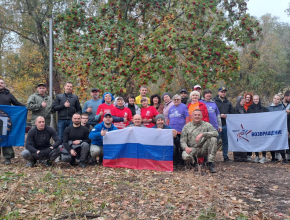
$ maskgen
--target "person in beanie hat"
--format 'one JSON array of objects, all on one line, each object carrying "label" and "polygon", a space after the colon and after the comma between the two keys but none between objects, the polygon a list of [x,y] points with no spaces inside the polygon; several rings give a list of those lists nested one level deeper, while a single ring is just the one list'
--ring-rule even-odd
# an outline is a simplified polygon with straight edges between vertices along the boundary
[{"label": "person in beanie hat", "polygon": [[102,104],[103,103],[104,104],[99,105],[98,109],[97,110],[96,116],[96,120],[98,120],[99,124],[103,122],[103,118],[104,114],[109,113],[111,113],[114,107],[114,104],[113,106],[112,101],[114,101],[114,97],[111,93],[107,92],[103,94]]},{"label": "person in beanie hat", "polygon": [[162,100],[164,101],[163,110],[163,114],[165,118],[165,124],[167,119],[168,115],[168,112],[170,108],[170,107],[174,105],[173,101],[171,99],[172,97],[170,93],[166,92],[162,94]]},{"label": "person in beanie hat", "polygon": [[121,97],[117,97],[114,104],[115,108],[113,108],[112,113],[114,123],[113,121],[113,123],[118,129],[122,129],[128,126],[130,122],[132,119],[132,114],[130,109],[126,107],[125,108],[125,103],[123,98]]}]

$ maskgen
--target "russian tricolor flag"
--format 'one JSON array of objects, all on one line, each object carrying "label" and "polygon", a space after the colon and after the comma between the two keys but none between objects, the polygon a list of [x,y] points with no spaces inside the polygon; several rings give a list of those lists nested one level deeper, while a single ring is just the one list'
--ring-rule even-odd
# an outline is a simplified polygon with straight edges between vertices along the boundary
[{"label": "russian tricolor flag", "polygon": [[103,139],[103,148],[104,154],[103,165],[109,167],[122,167],[142,170],[143,169],[155,170],[162,171],[173,171],[173,135],[171,129],[159,129],[132,127],[130,127],[125,129],[108,132]]}]

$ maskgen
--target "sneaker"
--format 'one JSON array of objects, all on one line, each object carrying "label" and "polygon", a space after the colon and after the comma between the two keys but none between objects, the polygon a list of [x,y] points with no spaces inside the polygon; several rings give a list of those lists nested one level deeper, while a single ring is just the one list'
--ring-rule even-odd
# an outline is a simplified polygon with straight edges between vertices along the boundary
[{"label": "sneaker", "polygon": [[234,162],[231,160],[227,157],[228,158],[224,158],[224,162]]},{"label": "sneaker", "polygon": [[259,161],[259,157],[256,156],[255,160],[253,161],[256,163],[260,162]]},{"label": "sneaker", "polygon": [[266,159],[267,158],[263,157],[259,160],[259,163],[263,163],[261,164],[265,163]]},{"label": "sneaker", "polygon": [[34,167],[35,163],[30,161],[28,161],[25,167],[27,168],[32,167]]},{"label": "sneaker", "polygon": [[5,158],[5,165],[10,165],[11,163],[11,159],[9,158]]},{"label": "sneaker", "polygon": [[82,162],[80,162],[79,165],[79,167],[84,168],[86,167],[86,163]]},{"label": "sneaker", "polygon": [[247,156],[247,161],[250,161],[248,162],[252,161],[251,156]]},{"label": "sneaker", "polygon": [[283,159],[281,163],[281,164],[286,165],[287,163],[287,159]]}]

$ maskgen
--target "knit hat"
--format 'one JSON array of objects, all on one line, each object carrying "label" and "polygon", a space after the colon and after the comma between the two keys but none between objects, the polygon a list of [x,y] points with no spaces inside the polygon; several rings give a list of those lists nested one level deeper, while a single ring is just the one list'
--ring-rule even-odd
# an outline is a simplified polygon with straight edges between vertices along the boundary
[{"label": "knit hat", "polygon": [[120,99],[123,101],[123,107],[125,104],[124,99],[122,97],[118,97],[115,99],[114,106],[117,106],[117,102],[119,98]]},{"label": "knit hat", "polygon": [[166,92],[162,94],[162,99],[164,99],[164,96],[167,95],[171,98],[170,99],[172,98],[171,94],[167,92]]},{"label": "knit hat", "polygon": [[165,121],[165,118],[163,114],[158,114],[155,118],[156,122],[158,119],[163,119],[161,120]]},{"label": "knit hat", "polygon": [[114,97],[111,93],[107,92],[103,94],[102,104],[103,103],[105,103],[105,96],[106,94],[110,94],[111,98],[111,102],[113,102],[114,98]]}]

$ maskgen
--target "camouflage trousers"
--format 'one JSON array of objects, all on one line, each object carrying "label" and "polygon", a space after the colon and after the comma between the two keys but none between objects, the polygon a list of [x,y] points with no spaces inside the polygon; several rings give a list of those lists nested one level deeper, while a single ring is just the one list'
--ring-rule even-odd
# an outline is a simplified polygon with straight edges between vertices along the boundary
[{"label": "camouflage trousers", "polygon": [[202,144],[197,147],[191,147],[192,150],[190,154],[189,154],[184,150],[182,153],[182,158],[185,162],[189,161],[193,161],[194,157],[197,158],[204,157],[208,157],[208,162],[214,162],[217,150],[217,138],[213,137],[212,138],[208,138],[204,140]]}]

